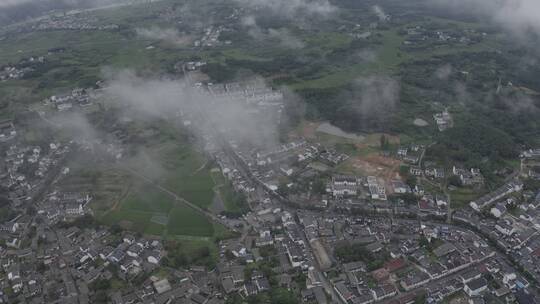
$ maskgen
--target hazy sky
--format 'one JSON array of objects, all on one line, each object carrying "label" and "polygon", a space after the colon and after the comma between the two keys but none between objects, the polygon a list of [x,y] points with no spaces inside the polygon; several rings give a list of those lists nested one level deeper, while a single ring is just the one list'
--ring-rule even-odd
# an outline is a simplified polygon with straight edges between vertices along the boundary
[{"label": "hazy sky", "polygon": [[0,8],[14,5],[19,4],[25,3],[30,1],[32,0],[0,0]]},{"label": "hazy sky", "polygon": [[472,13],[489,19],[502,26],[506,29],[516,34],[525,34],[528,30],[540,35],[540,0],[436,0],[432,2],[446,9],[450,9],[457,12]]}]

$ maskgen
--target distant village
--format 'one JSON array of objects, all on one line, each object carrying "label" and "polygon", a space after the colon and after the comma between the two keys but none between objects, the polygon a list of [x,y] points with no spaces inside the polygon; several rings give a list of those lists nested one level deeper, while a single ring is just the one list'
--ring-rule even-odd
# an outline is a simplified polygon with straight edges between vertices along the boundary
[{"label": "distant village", "polygon": [[21,79],[29,73],[34,71],[35,67],[45,62],[45,56],[40,56],[38,57],[30,57],[26,59],[22,60],[18,63],[14,65],[5,66],[0,68],[0,81],[14,80]]}]

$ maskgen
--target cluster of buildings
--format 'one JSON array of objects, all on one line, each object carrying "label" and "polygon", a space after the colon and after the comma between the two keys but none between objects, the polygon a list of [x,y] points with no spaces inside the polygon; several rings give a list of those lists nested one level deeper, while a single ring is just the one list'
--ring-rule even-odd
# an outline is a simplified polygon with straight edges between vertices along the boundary
[{"label": "cluster of buildings", "polygon": [[99,24],[100,21],[96,18],[92,18],[88,16],[81,14],[69,14],[71,15],[57,16],[51,16],[47,18],[41,19],[30,26],[30,30],[37,31],[67,30],[83,31],[98,30],[117,30],[119,27],[115,24]]},{"label": "cluster of buildings", "polygon": [[266,86],[264,82],[259,80],[247,82],[238,82],[223,84],[215,84],[209,83],[206,87],[206,92],[218,101],[223,100],[244,100],[248,105],[269,106],[282,106],[284,97],[282,92],[279,90],[275,90]]},{"label": "cluster of buildings", "polygon": [[427,44],[456,44],[454,43],[463,44],[469,44],[481,42],[487,34],[473,29],[434,30],[417,24],[416,26],[407,28],[405,33],[403,33],[406,37],[403,43],[404,45],[412,47],[417,46],[424,46]]},{"label": "cluster of buildings", "polygon": [[14,124],[12,120],[2,120],[4,121],[0,121],[0,142],[6,142],[11,140],[15,138],[17,134],[17,132]]},{"label": "cluster of buildings", "polygon": [[23,78],[24,75],[29,72],[32,71],[32,68],[25,68],[19,69],[15,67],[9,66],[8,67],[4,67],[4,69],[0,71],[0,81],[3,81],[11,79],[19,79]]},{"label": "cluster of buildings", "polygon": [[484,183],[484,178],[480,171],[480,169],[476,168],[471,168],[467,170],[453,166],[452,171],[453,175],[457,176],[459,178],[461,185],[466,186],[482,186]]},{"label": "cluster of buildings", "polygon": [[339,152],[334,149],[328,148],[327,148],[322,151],[321,152],[319,156],[322,162],[326,163],[331,166],[336,166],[350,158],[349,157],[349,155]]},{"label": "cluster of buildings", "polygon": [[[236,239],[222,246],[222,258],[230,251],[234,257],[219,267],[222,287],[229,295],[239,293],[246,298],[276,287],[299,288],[302,300],[320,303],[373,303],[383,301],[390,303],[412,303],[420,296],[426,296],[430,303],[437,303],[457,293],[465,297],[472,303],[488,303],[494,299],[498,301],[514,301],[518,298],[530,298],[530,282],[511,266],[482,236],[464,228],[428,221],[433,216],[446,216],[449,199],[445,194],[430,195],[419,186],[412,189],[398,180],[392,182],[394,193],[415,193],[419,204],[408,206],[378,200],[372,196],[381,196],[380,186],[376,177],[361,178],[350,176],[334,175],[327,187],[327,193],[333,196],[335,206],[340,206],[349,214],[359,212],[370,214],[396,214],[399,218],[358,216],[337,214],[325,208],[324,217],[317,211],[287,211],[279,200],[265,192],[265,196],[253,199],[250,205],[252,211],[242,217],[253,231],[240,245]],[[358,244],[376,260],[364,259],[342,261],[336,249],[344,245]],[[268,255],[260,253],[270,251],[275,258],[271,274],[257,272],[246,277],[246,265],[265,265]],[[237,162],[230,162],[224,172],[235,172],[234,176],[243,176],[245,181],[254,180],[247,177],[259,169],[249,169],[249,175],[241,169],[233,169]],[[266,166],[274,161],[267,161],[263,164],[245,158],[239,151],[240,163],[252,164],[246,168]],[[306,278],[305,286],[295,286],[293,278],[301,272]],[[253,181],[250,185],[252,193],[258,193],[262,184]],[[400,215],[417,217],[424,220],[399,220]],[[297,152],[310,144],[296,145],[291,151]],[[434,171],[430,176],[439,178],[438,168],[428,168]],[[532,245],[526,251],[534,252]],[[491,232],[499,230],[493,225]],[[272,190],[265,185],[263,189]],[[268,288],[267,281],[272,282]]]},{"label": "cluster of buildings", "polygon": [[451,115],[446,108],[443,112],[434,114],[434,119],[440,132],[442,132],[452,127],[453,127],[453,119]]},{"label": "cluster of buildings", "polygon": [[[287,178],[292,179],[297,176],[314,176],[316,169],[309,168],[307,165],[319,158],[321,146],[309,144],[303,140],[298,140],[276,147],[269,149],[262,150],[258,149],[253,150],[246,147],[236,146],[235,153],[239,159],[254,178],[266,187],[269,191],[277,191],[282,178]],[[290,188],[294,183],[288,184]]]},{"label": "cluster of buildings", "polygon": [[334,197],[349,197],[358,195],[358,190],[361,184],[358,178],[354,176],[333,176],[331,183],[331,192]]},{"label": "cluster of buildings", "polygon": [[23,206],[26,201],[31,200],[34,194],[40,191],[44,185],[50,171],[54,168],[58,167],[70,150],[70,146],[51,143],[49,147],[45,150],[38,146],[26,146],[12,145],[5,151],[5,155],[0,164],[0,185],[8,190],[8,197],[13,208],[17,208]]},{"label": "cluster of buildings", "polygon": [[[289,221],[287,216],[281,218],[282,210],[269,198],[260,205],[255,204],[248,222],[258,228],[266,227],[267,231],[262,232],[256,243],[264,246],[281,244],[282,236],[270,233],[282,227],[267,227],[268,223],[286,222],[297,231],[299,227],[306,239],[296,242],[295,232],[290,235],[293,242],[284,246],[290,265],[307,273],[306,289],[301,294],[304,299],[326,303],[321,293],[336,297],[336,302],[347,303],[370,303],[395,299],[395,303],[409,303],[421,294],[427,295],[429,302],[440,302],[457,293],[464,296],[472,303],[489,303],[493,300],[508,302],[531,298],[530,281],[508,263],[484,237],[464,228],[427,222],[431,216],[446,218],[449,199],[446,195],[431,195],[418,186],[412,189],[399,180],[392,181],[393,192],[397,194],[415,193],[419,205],[395,207],[390,202],[376,201],[386,193],[380,190],[385,188],[376,177],[359,178],[352,176],[334,175],[325,190],[334,197],[334,206],[342,206],[346,210],[368,210],[374,214],[387,213],[425,218],[426,222],[394,220],[390,223],[381,222],[380,218],[358,218],[333,214],[326,209],[324,216],[299,214],[296,224]],[[368,260],[342,262],[333,249],[341,247],[345,240],[350,244],[361,244],[365,250],[375,256],[386,257],[379,268],[373,269]],[[497,203],[490,211],[497,220],[485,231],[497,235],[493,240],[503,240],[510,237],[515,238],[519,228],[509,226],[508,210]],[[524,246],[519,255],[524,267],[540,271],[536,266],[537,234],[528,229],[520,243]],[[487,195],[485,201],[489,201],[483,208],[522,190],[522,184],[516,180],[509,183]],[[484,180],[479,170],[461,170],[454,167],[451,172],[460,178],[464,185],[474,185],[476,180]],[[420,173],[435,179],[444,178],[444,169],[429,166]],[[523,215],[519,226],[534,226],[535,222]],[[525,205],[520,208],[534,208],[534,201]],[[318,268],[308,263],[316,260]],[[298,247],[292,243],[303,244],[300,248],[289,250]],[[326,290],[329,283],[332,289]],[[460,223],[459,213],[456,219]]]},{"label": "cluster of buildings", "polygon": [[423,147],[419,145],[413,144],[409,146],[402,146],[398,148],[397,153],[397,157],[402,160],[406,163],[414,165],[419,163],[421,155],[424,153],[424,147]]},{"label": "cluster of buildings", "polygon": [[[92,217],[93,213],[89,207],[92,196],[63,184],[69,181],[69,168],[62,166],[75,145],[52,143],[45,147],[35,146],[24,146],[20,143],[2,147],[2,156],[0,181],[2,189],[2,215],[8,211],[9,217],[4,216],[0,228],[0,266],[4,274],[0,279],[0,303],[90,303],[103,301],[104,296],[110,303],[133,303],[137,302],[168,303],[172,301],[192,301],[190,303],[225,303],[219,285],[214,284],[216,278],[203,267],[185,270],[168,268],[163,261],[168,253],[163,242],[159,239],[137,235],[110,228],[99,226]],[[4,202],[4,193],[9,203]]]},{"label": "cluster of buildings", "polygon": [[[2,293],[1,297],[6,302],[51,303],[56,302],[91,303],[97,290],[96,285],[99,281],[110,280],[126,282],[143,273],[149,274],[159,267],[161,259],[165,253],[161,242],[156,240],[137,239],[127,234],[120,237],[103,228],[97,228],[51,225],[34,221],[26,223],[25,227],[33,231],[24,237],[29,240],[27,247],[4,250],[0,253],[1,266],[6,275],[0,280],[4,290],[7,286],[10,293]],[[156,281],[145,282],[130,290],[135,295],[155,299],[166,293]],[[122,299],[123,294],[131,292],[126,290],[116,290],[116,297]],[[121,300],[114,303],[128,303]]]},{"label": "cluster of buildings", "polygon": [[78,88],[73,90],[70,92],[66,93],[52,96],[44,100],[44,104],[51,106],[55,109],[60,112],[70,110],[75,106],[82,107],[86,107],[92,104],[92,99],[94,99],[97,93],[92,89],[88,88],[86,89]]},{"label": "cluster of buildings", "polygon": [[520,160],[521,158],[521,170],[522,174],[529,178],[535,179],[536,180],[540,180],[540,149],[530,149],[521,153]]},{"label": "cluster of buildings", "polygon": [[204,61],[191,61],[184,64],[183,65],[187,71],[195,71],[201,68],[202,67],[207,65],[208,64]]},{"label": "cluster of buildings", "polygon": [[214,26],[210,26],[204,30],[203,36],[199,39],[194,42],[194,46],[197,47],[214,47],[219,46],[224,44],[226,45],[230,45],[232,41],[226,40],[228,41],[220,41],[219,38],[222,32],[226,30],[227,29],[223,26],[219,26],[215,27]]},{"label": "cluster of buildings", "polygon": [[0,69],[0,81],[4,81],[12,79],[20,79],[24,77],[28,73],[34,71],[35,66],[41,64],[45,62],[45,58],[43,55],[38,57],[30,57],[22,60],[16,64],[12,65],[5,66]]},{"label": "cluster of buildings", "polygon": [[370,303],[395,297],[395,303],[411,303],[419,293],[425,294],[428,303],[437,303],[461,291],[470,301],[481,300],[490,303],[494,300],[503,301],[513,301],[516,293],[530,284],[521,276],[491,248],[486,243],[482,238],[471,232],[457,227],[402,220],[392,224],[357,218],[351,219],[352,223],[344,235],[351,243],[364,245],[365,249],[379,256],[387,256],[380,264],[370,266],[370,260],[350,261],[341,265],[342,273],[335,280],[335,288],[344,303]]},{"label": "cluster of buildings", "polygon": [[440,194],[434,195],[427,193],[418,194],[420,197],[418,201],[418,210],[419,214],[431,215],[440,216],[446,216],[448,211],[448,200],[447,196]]},{"label": "cluster of buildings", "polygon": [[[219,271],[221,287],[229,297],[235,294],[249,297],[277,288],[291,288],[298,291],[303,300],[321,303],[412,303],[420,296],[426,296],[429,303],[436,303],[458,293],[472,303],[489,303],[493,300],[505,302],[533,296],[530,280],[508,262],[486,237],[463,227],[443,223],[450,218],[461,224],[460,212],[449,216],[449,198],[446,194],[426,192],[420,184],[412,188],[398,179],[383,182],[374,176],[323,175],[342,161],[339,157],[324,159],[325,155],[339,155],[339,153],[302,140],[288,143],[271,151],[249,148],[230,141],[228,148],[214,155],[224,175],[234,184],[236,189],[248,194],[250,211],[238,220],[253,230],[244,237],[222,243]],[[516,237],[517,228],[506,227],[510,206],[504,208],[498,202],[512,194],[521,193],[522,183],[512,180],[506,185],[475,201],[482,209],[492,213],[490,232],[500,234],[495,240]],[[398,148],[397,155],[404,162],[412,165],[410,175],[426,177],[433,182],[444,179],[447,174],[444,169],[433,164],[420,164],[423,147],[412,145]],[[465,170],[454,167],[447,173],[457,176],[463,186],[483,185],[483,175],[476,169]],[[209,93],[219,98],[246,96],[232,84],[208,88]],[[527,259],[521,259],[529,267],[535,263],[536,240],[534,235],[527,239]],[[300,211],[287,205],[290,200],[297,204],[305,197],[310,197],[310,207],[320,208],[324,211]],[[318,178],[325,180],[325,194],[311,197],[313,181]],[[366,256],[342,257],[338,247],[351,246]],[[292,194],[281,196],[278,180],[288,179],[287,188],[295,190]],[[453,121],[446,110],[440,116],[442,128],[451,127]],[[295,279],[301,272],[305,278],[305,285],[298,286]],[[265,269],[262,265],[271,266],[272,272],[251,271]],[[403,202],[411,197],[415,199],[413,204]],[[400,194],[415,194],[402,199]],[[387,195],[388,185],[392,196]]]},{"label": "cluster of buildings", "polygon": [[369,189],[369,192],[372,200],[379,200],[386,201],[387,199],[386,193],[386,189],[383,183],[379,181],[377,177],[373,176],[368,176],[366,179],[367,188]]},{"label": "cluster of buildings", "polygon": [[79,192],[72,193],[57,191],[48,194],[44,200],[37,203],[37,214],[41,215],[48,224],[53,225],[61,221],[67,221],[78,218],[90,213],[88,204],[90,203],[92,199],[90,195],[85,193],[77,193]]},{"label": "cluster of buildings", "polygon": [[[419,294],[425,295],[429,303],[436,303],[458,292],[464,293],[469,299],[490,299],[494,297],[505,302],[507,298],[512,299],[520,284],[526,289],[529,283],[519,275],[479,236],[472,232],[458,227],[411,220],[393,220],[377,217],[373,218],[332,214],[317,219],[317,215],[304,214],[299,217],[307,236],[317,237],[325,247],[333,262],[333,267],[327,269],[324,275],[332,286],[339,303],[370,303],[393,300],[397,303],[413,303]],[[366,252],[359,255],[357,261],[345,256],[346,261],[342,261],[336,248],[352,245],[356,251],[361,250]],[[325,286],[322,282],[317,283],[315,278],[315,286]]]},{"label": "cluster of buildings", "polygon": [[470,207],[476,211],[481,211],[486,208],[492,205],[492,204],[508,195],[521,191],[523,188],[523,183],[518,180],[512,180],[493,191],[470,202]]},{"label": "cluster of buildings", "polygon": [[26,74],[29,72],[33,71],[33,69],[29,67],[19,68],[18,68],[14,66],[7,66],[0,70],[0,81],[4,81],[14,79],[21,79]]},{"label": "cluster of buildings", "polygon": [[538,210],[540,203],[540,192],[538,192],[528,198],[518,198],[510,196],[511,197],[499,200],[493,205],[489,211],[489,218],[479,213],[472,213],[465,211],[461,211],[454,213],[454,219],[458,221],[474,227],[480,231],[485,239],[489,240],[498,247],[501,251],[506,253],[513,262],[519,265],[524,272],[528,277],[524,278],[515,274],[506,278],[506,281],[510,282],[510,288],[522,288],[528,285],[531,280],[539,281],[540,277],[540,268],[538,267],[540,247],[540,210]]},{"label": "cluster of buildings", "polygon": [[[360,193],[367,193],[367,197],[365,194],[363,197],[373,200],[386,201],[387,197],[386,188],[384,183],[374,176],[368,176],[364,178],[353,176],[336,175],[332,177],[331,183],[327,186],[327,192],[332,194],[335,199],[362,197]],[[393,192],[398,194],[411,193],[411,188],[400,180],[393,180],[391,181]]]}]

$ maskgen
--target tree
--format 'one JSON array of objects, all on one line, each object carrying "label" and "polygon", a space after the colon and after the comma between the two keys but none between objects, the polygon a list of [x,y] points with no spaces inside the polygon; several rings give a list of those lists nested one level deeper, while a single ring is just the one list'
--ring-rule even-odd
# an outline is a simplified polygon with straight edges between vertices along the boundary
[{"label": "tree", "polygon": [[196,254],[195,259],[201,259],[206,258],[210,256],[210,250],[208,246],[204,246],[198,249]]},{"label": "tree", "polygon": [[326,191],[326,187],[325,183],[322,179],[318,179],[313,182],[312,187],[313,192],[317,194],[324,194]]},{"label": "tree", "polygon": [[294,293],[286,289],[282,288],[276,288],[271,291],[270,298],[270,303],[273,304],[296,304],[299,302],[294,294]]},{"label": "tree", "polygon": [[285,196],[287,196],[289,194],[290,190],[286,183],[287,182],[280,182],[278,186],[277,192],[282,195]]},{"label": "tree", "polygon": [[413,205],[417,204],[417,200],[416,196],[412,193],[408,192],[409,193],[405,193],[398,196],[399,198],[403,199],[404,203],[408,205]]},{"label": "tree", "polygon": [[389,141],[385,135],[384,134],[380,136],[380,148],[384,151],[388,151],[390,147],[390,145]]},{"label": "tree", "polygon": [[422,235],[419,240],[419,246],[425,248],[427,248],[430,244],[429,240],[424,236]]},{"label": "tree", "polygon": [[406,178],[405,182],[409,187],[414,188],[417,184],[417,180],[416,176],[412,175],[408,175]]},{"label": "tree", "polygon": [[235,257],[231,250],[229,249],[227,249],[224,254],[224,255],[227,259],[228,260],[230,261],[234,259]]},{"label": "tree", "polygon": [[109,231],[111,234],[116,235],[121,233],[122,231],[122,229],[120,225],[116,223],[111,226],[110,225]]},{"label": "tree", "polygon": [[426,302],[426,294],[420,294],[422,295],[418,295],[415,299],[414,304],[425,304]]},{"label": "tree", "polygon": [[36,265],[36,269],[39,273],[43,274],[48,268],[42,261],[41,263],[38,263],[37,267]]},{"label": "tree", "polygon": [[409,174],[410,167],[405,165],[401,165],[399,169],[399,173],[401,177],[406,178]]},{"label": "tree", "polygon": [[102,279],[100,279],[96,281],[91,285],[91,289],[96,291],[100,290],[101,291],[105,291],[111,288],[111,284],[110,280]]},{"label": "tree", "polygon": [[449,177],[448,180],[449,185],[451,185],[457,187],[461,187],[462,185],[460,178],[456,175],[453,175]]},{"label": "tree", "polygon": [[184,266],[188,264],[188,260],[185,254],[183,253],[179,253],[175,255],[173,259],[174,265],[174,266],[179,267]]},{"label": "tree", "polygon": [[109,299],[108,295],[107,294],[104,290],[99,290],[94,294],[93,301],[91,302],[96,303],[108,303]]}]

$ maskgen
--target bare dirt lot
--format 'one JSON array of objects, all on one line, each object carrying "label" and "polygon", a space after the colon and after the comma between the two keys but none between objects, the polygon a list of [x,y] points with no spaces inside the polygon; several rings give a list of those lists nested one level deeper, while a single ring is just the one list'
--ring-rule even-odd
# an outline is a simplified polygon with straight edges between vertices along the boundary
[{"label": "bare dirt lot", "polygon": [[364,175],[370,175],[374,176],[388,180],[396,178],[399,174],[399,169],[400,161],[392,158],[382,156],[380,155],[373,154],[366,156],[359,156],[351,158],[348,162],[350,163],[349,166],[357,170]]}]

